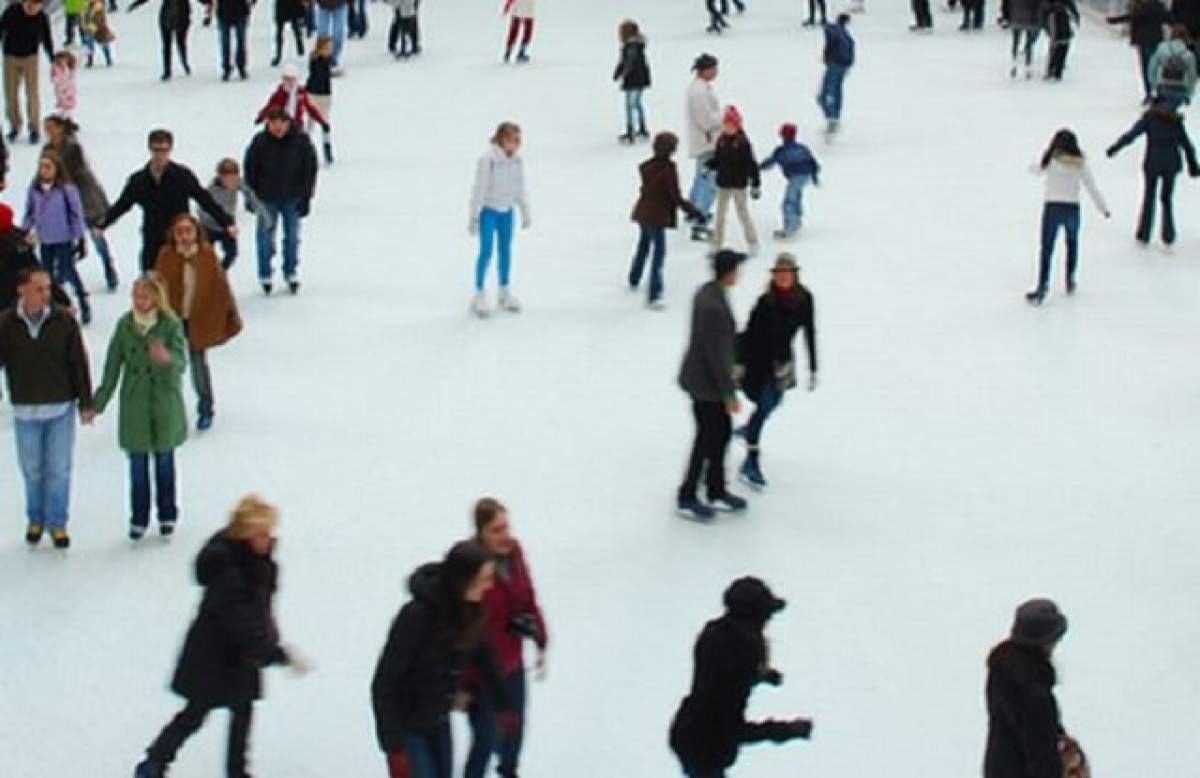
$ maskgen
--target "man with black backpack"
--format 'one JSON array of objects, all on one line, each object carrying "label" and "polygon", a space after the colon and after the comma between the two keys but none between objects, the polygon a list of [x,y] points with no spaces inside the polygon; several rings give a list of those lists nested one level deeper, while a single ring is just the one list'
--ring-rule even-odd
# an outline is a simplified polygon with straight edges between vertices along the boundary
[{"label": "man with black backpack", "polygon": [[1181,105],[1190,104],[1197,80],[1197,59],[1191,48],[1192,42],[1186,28],[1181,25],[1176,25],[1171,28],[1170,38],[1159,45],[1151,58],[1148,68],[1149,76],[1154,96],[1167,103],[1176,109]]}]

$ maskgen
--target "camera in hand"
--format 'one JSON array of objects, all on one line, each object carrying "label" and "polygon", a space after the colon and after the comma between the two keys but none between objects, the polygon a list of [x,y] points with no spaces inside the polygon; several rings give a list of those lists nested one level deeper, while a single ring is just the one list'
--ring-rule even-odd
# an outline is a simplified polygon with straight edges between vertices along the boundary
[{"label": "camera in hand", "polygon": [[538,623],[536,617],[531,613],[525,612],[512,617],[509,623],[508,628],[510,632],[532,639],[536,639],[538,632]]}]

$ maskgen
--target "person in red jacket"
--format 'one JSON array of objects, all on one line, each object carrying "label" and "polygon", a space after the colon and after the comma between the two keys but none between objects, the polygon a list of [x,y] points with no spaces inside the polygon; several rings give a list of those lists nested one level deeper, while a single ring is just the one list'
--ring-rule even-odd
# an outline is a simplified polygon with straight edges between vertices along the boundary
[{"label": "person in red jacket", "polygon": [[498,775],[502,778],[516,778],[524,727],[526,683],[523,649],[525,639],[532,639],[539,649],[535,667],[539,678],[544,677],[548,639],[546,625],[537,600],[533,582],[520,545],[512,535],[507,508],[494,498],[483,498],[476,503],[474,514],[477,542],[494,557],[496,564],[494,584],[482,601],[487,627],[487,632],[501,677],[501,683],[517,716],[515,726],[498,727],[496,702],[488,692],[486,684],[480,684],[469,709],[472,743],[463,778],[483,778],[493,753],[499,756]]},{"label": "person in red jacket", "polygon": [[282,108],[302,130],[307,130],[309,119],[321,126],[326,136],[332,129],[327,119],[311,99],[306,88],[298,80],[298,68],[289,62],[282,70],[282,81],[256,116],[255,123],[259,124],[263,122],[272,108]]}]

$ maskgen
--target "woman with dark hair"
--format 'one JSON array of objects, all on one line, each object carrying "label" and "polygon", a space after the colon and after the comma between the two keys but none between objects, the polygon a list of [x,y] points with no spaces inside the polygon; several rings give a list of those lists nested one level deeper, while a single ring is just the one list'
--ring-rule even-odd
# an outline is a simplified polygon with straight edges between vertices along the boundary
[{"label": "woman with dark hair", "polygon": [[1150,61],[1155,51],[1164,38],[1164,27],[1170,22],[1170,14],[1160,0],[1130,0],[1127,13],[1106,18],[1109,24],[1129,24],[1130,44],[1138,49],[1139,67],[1144,89],[1144,101],[1147,105],[1154,99],[1149,68]]},{"label": "woman with dark hair", "polygon": [[37,173],[28,190],[22,228],[30,245],[39,245],[42,266],[48,270],[57,284],[70,283],[75,291],[79,307],[81,323],[87,325],[91,320],[91,311],[86,290],[76,268],[75,255],[82,241],[85,230],[83,208],[77,188],[70,181],[60,158],[53,151],[43,151],[39,160]]},{"label": "woman with dark hair", "polygon": [[808,390],[813,391],[817,384],[817,359],[813,296],[800,282],[799,267],[792,255],[785,252],[779,255],[772,269],[772,279],[754,307],[745,331],[738,337],[738,364],[742,375],[741,389],[757,408],[747,424],[737,432],[746,440],[748,455],[740,471],[742,479],[752,487],[760,489],[768,485],[760,468],[759,440],[767,419],[783,401],[784,393],[797,385],[793,340],[799,329],[804,329],[809,369]]},{"label": "woman with dark hair", "polygon": [[[475,540],[495,562],[495,582],[482,601],[488,639],[494,652],[503,687],[514,707],[516,726],[502,735],[497,732],[497,702],[486,685],[478,684],[469,712],[472,735],[472,742],[464,778],[484,778],[492,754],[499,755],[498,774],[502,778],[516,778],[522,740],[527,689],[523,649],[526,640],[533,640],[539,650],[535,667],[538,677],[544,676],[548,640],[547,629],[522,548],[512,535],[507,507],[492,497],[478,500],[474,510]],[[469,679],[476,682],[480,679],[480,668],[471,667]]]},{"label": "woman with dark hair", "polygon": [[1067,129],[1061,129],[1055,135],[1038,164],[1031,171],[1043,177],[1045,182],[1044,206],[1042,220],[1039,274],[1036,288],[1026,293],[1026,301],[1039,306],[1047,294],[1054,246],[1059,228],[1065,229],[1067,249],[1066,292],[1072,295],[1076,288],[1075,278],[1078,262],[1078,235],[1080,227],[1080,188],[1085,186],[1098,209],[1109,219],[1110,214],[1106,204],[1094,181],[1074,133]]},{"label": "woman with dark hair", "polygon": [[[490,647],[486,640],[481,602],[493,583],[496,565],[486,551],[475,541],[462,541],[451,548],[442,562],[423,565],[409,578],[412,599],[402,607],[394,621],[375,670],[371,688],[378,743],[386,755],[391,778],[450,778],[453,765],[453,746],[449,715],[452,709],[464,710],[470,704],[462,688],[462,671],[473,658],[498,696],[500,710],[511,711],[512,705],[501,687]],[[512,731],[511,712],[498,716],[505,730]]]},{"label": "woman with dark hair", "polygon": [[1146,149],[1143,164],[1144,194],[1135,238],[1142,244],[1148,244],[1153,227],[1156,194],[1161,201],[1163,216],[1161,237],[1167,247],[1174,243],[1176,235],[1173,211],[1173,196],[1176,179],[1182,168],[1181,156],[1186,158],[1190,177],[1200,176],[1200,170],[1193,145],[1183,124],[1183,118],[1173,110],[1168,102],[1159,100],[1123,135],[1106,151],[1111,158],[1142,135],[1146,135]]}]

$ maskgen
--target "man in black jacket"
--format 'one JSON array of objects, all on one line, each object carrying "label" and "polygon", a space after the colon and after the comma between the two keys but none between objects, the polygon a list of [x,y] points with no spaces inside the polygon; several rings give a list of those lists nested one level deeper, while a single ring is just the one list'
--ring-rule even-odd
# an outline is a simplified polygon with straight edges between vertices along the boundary
[{"label": "man in black jacket", "polygon": [[156,129],[149,134],[148,141],[151,158],[146,166],[129,177],[118,199],[94,226],[100,235],[136,204],[143,209],[141,268],[144,274],[156,266],[158,252],[164,242],[171,221],[175,216],[189,211],[189,202],[193,200],[233,237],[237,238],[237,229],[233,219],[201,184],[197,177],[189,168],[172,162],[173,136],[168,130]]},{"label": "man in black jacket", "polygon": [[266,128],[255,137],[246,151],[243,165],[245,182],[258,199],[261,209],[257,238],[259,280],[265,295],[272,292],[273,269],[272,262],[276,252],[275,235],[279,222],[283,221],[283,275],[291,294],[297,294],[300,285],[297,274],[299,260],[300,220],[307,217],[315,188],[318,165],[315,149],[308,137],[293,121],[284,109],[275,106],[266,113]]},{"label": "man in black jacket", "polygon": [[721,778],[736,761],[741,744],[768,741],[781,743],[798,738],[809,739],[813,726],[810,720],[750,722],[744,718],[749,696],[759,683],[780,687],[784,677],[770,665],[764,630],[768,620],[785,608],[785,601],[778,599],[759,578],[745,577],[733,582],[724,593],[725,615],[706,624],[695,645],[693,682],[690,693],[682,702],[670,729],[670,744],[689,778]]},{"label": "man in black jacket", "polygon": [[27,115],[31,144],[40,143],[40,106],[37,52],[39,45],[43,47],[49,60],[53,60],[54,50],[48,18],[43,9],[42,0],[25,0],[9,5],[0,16],[0,36],[4,57],[4,93],[10,128],[7,138],[11,143],[19,135],[23,122],[20,104],[20,89],[23,83],[26,95]]},{"label": "man in black jacket", "polygon": [[[693,300],[690,341],[679,374],[679,384],[691,397],[697,430],[684,480],[678,491],[677,506],[681,514],[700,520],[711,520],[715,514],[712,504],[729,511],[743,511],[747,501],[727,491],[724,468],[724,459],[732,431],[731,416],[740,410],[734,379],[736,351],[736,324],[726,291],[738,281],[738,268],[746,255],[724,249],[716,253],[714,261],[715,279],[700,288]],[[701,473],[706,473],[707,497],[710,505],[703,504],[696,495]]]}]

